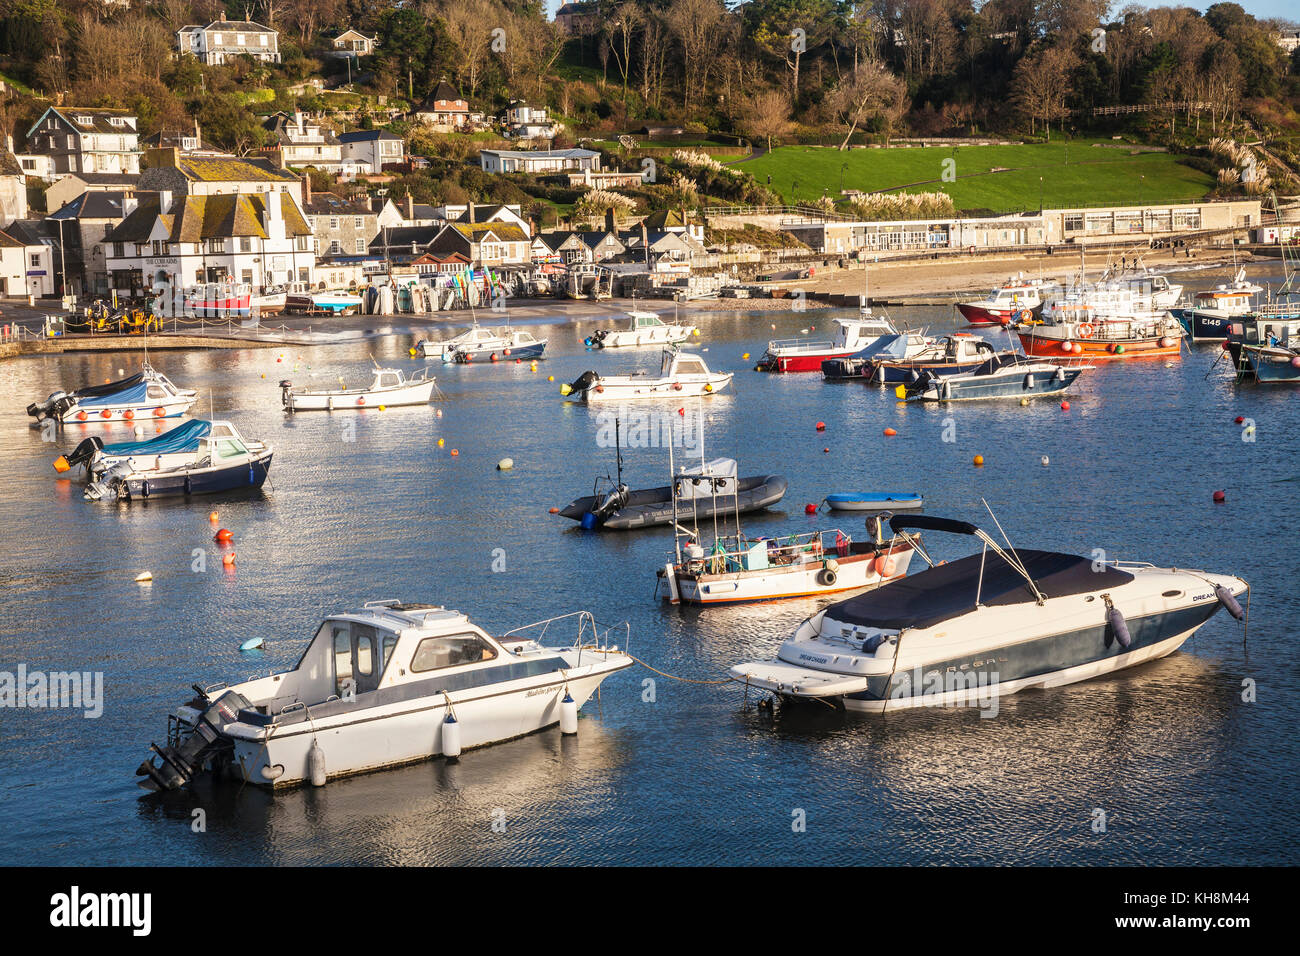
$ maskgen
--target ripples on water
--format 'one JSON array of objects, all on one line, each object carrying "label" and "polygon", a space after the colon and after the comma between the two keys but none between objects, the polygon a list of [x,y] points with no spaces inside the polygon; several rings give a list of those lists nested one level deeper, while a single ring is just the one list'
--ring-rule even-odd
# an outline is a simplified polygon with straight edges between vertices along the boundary
[{"label": "ripples on water", "polygon": [[[985,496],[1016,544],[1237,572],[1254,584],[1250,645],[1222,613],[1170,658],[1114,677],[1001,699],[996,720],[963,710],[908,712],[877,719],[810,706],[760,716],[737,687],[655,681],[655,703],[642,703],[644,670],[618,673],[586,709],[577,740],[550,732],[468,754],[456,765],[437,761],[276,795],[224,784],[162,800],[140,799],[131,774],[192,681],[235,680],[292,665],[323,614],[387,596],[447,603],[493,631],[587,606],[604,622],[630,621],[633,653],[674,674],[712,680],[738,660],[767,655],[816,604],[799,602],[698,612],[654,601],[654,573],[671,546],[665,532],[587,535],[546,511],[569,502],[614,464],[611,450],[596,447],[596,413],[560,402],[557,387],[586,369],[621,370],[658,362],[653,355],[585,353],[585,326],[547,326],[550,359],[539,364],[439,368],[443,419],[430,408],[283,416],[276,382],[359,381],[373,357],[410,368],[407,334],[318,348],[154,355],[154,363],[179,383],[203,389],[203,406],[278,449],[264,494],[128,506],[89,503],[50,470],[50,460],[80,437],[76,427],[53,449],[29,428],[24,405],[58,387],[113,377],[140,356],[65,355],[0,364],[0,543],[0,668],[103,670],[107,704],[98,721],[60,712],[0,711],[0,850],[6,863],[175,863],[1225,863],[1296,862],[1297,825],[1287,794],[1295,761],[1296,520],[1295,390],[1234,385],[1205,346],[1177,362],[1130,362],[1085,375],[1064,414],[1053,401],[900,408],[889,394],[805,376],[769,376],[748,371],[767,339],[830,326],[828,312],[701,318],[710,366],[737,371],[734,390],[704,403],[707,453],[738,457],[743,474],[782,472],[791,483],[782,509],[744,521],[750,533],[787,533],[831,524],[801,511],[834,489],[924,490],[929,511],[982,521]],[[634,486],[665,481],[664,451],[628,451],[627,476]],[[238,569],[221,569],[206,516],[214,507],[235,535]],[[952,325],[943,310],[894,310],[900,324]],[[930,536],[941,557],[959,557],[964,542]],[[190,833],[190,809],[208,808],[208,834]],[[1237,414],[1257,421],[1256,442],[1242,442]],[[1239,702],[1244,678],[1258,681],[1258,703]],[[240,655],[241,641],[262,634],[265,651]],[[1091,832],[1094,807],[1108,812],[1108,833]],[[206,551],[207,573],[191,573],[194,548]],[[807,832],[791,832],[794,810],[806,812]],[[505,549],[506,572],[491,571],[496,548]],[[131,581],[144,568],[156,577],[147,589]],[[939,440],[950,416],[957,440]],[[491,831],[499,808],[508,832]],[[508,455],[514,471],[493,470]]]}]

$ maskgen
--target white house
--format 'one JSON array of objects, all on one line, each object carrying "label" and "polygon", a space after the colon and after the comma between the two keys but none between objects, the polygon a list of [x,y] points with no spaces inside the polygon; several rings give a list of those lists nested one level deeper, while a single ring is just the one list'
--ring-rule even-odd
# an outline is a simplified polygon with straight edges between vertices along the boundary
[{"label": "white house", "polygon": [[257,194],[237,193],[204,196],[178,195],[163,191],[133,196],[131,212],[105,236],[107,266],[114,288],[139,294],[163,283],[176,290],[199,283],[232,280],[262,288],[295,282],[311,285],[314,281],[316,259],[312,231],[294,198],[278,191]]},{"label": "white house", "polygon": [[537,173],[590,170],[594,172],[600,170],[600,153],[582,147],[557,150],[481,150],[480,155],[480,165],[483,170],[496,173],[510,173],[514,172]]},{"label": "white house", "polygon": [[330,55],[338,57],[358,57],[371,55],[374,51],[378,37],[368,35],[354,29],[347,29],[331,38],[330,43]]},{"label": "white house", "polygon": [[563,129],[562,124],[549,121],[546,108],[530,107],[525,101],[517,100],[511,102],[505,114],[506,135],[522,139],[541,138],[552,139]]},{"label": "white house", "polygon": [[55,294],[54,279],[54,254],[53,244],[36,238],[34,229],[25,228],[31,223],[20,221],[14,223],[6,230],[0,230],[0,297],[47,297]]},{"label": "white house", "polygon": [[341,157],[344,162],[351,161],[368,165],[371,172],[382,172],[384,165],[399,164],[405,159],[404,148],[405,144],[402,138],[386,130],[364,130],[339,134],[337,139],[341,149]]},{"label": "white house", "polygon": [[302,168],[310,166],[325,171],[336,172],[344,167],[340,142],[334,133],[311,120],[300,110],[293,114],[277,113],[268,118],[263,124],[272,134],[282,157],[284,165]]},{"label": "white house", "polygon": [[80,107],[48,107],[27,133],[28,153],[49,157],[48,173],[55,178],[68,172],[134,174],[139,172],[139,146],[136,116],[124,110]]},{"label": "white house", "polygon": [[223,13],[220,19],[206,26],[188,25],[177,31],[178,52],[182,55],[191,54],[207,65],[219,65],[243,55],[267,62],[281,62],[278,47],[278,31],[251,21],[227,21]]}]

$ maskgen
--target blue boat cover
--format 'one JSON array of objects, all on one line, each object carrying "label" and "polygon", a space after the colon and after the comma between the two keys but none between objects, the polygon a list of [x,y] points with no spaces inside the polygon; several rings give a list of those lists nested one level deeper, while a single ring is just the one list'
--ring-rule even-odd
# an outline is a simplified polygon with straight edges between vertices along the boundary
[{"label": "blue boat cover", "polygon": [[893,334],[891,335],[883,335],[867,347],[854,353],[849,357],[855,359],[880,358],[901,360],[906,358],[909,337],[905,334]]},{"label": "blue boat cover", "polygon": [[103,446],[103,453],[110,456],[149,455],[170,454],[196,451],[211,431],[211,421],[194,419],[149,440],[133,442],[114,443]]},{"label": "blue boat cover", "polygon": [[147,397],[148,383],[143,380],[120,391],[99,395],[93,395],[79,398],[79,404],[85,406],[109,406],[145,402]]},{"label": "blue boat cover", "polygon": [[860,492],[856,493],[836,493],[826,495],[826,501],[861,502],[915,501],[923,497],[919,493],[885,492],[877,493]]}]

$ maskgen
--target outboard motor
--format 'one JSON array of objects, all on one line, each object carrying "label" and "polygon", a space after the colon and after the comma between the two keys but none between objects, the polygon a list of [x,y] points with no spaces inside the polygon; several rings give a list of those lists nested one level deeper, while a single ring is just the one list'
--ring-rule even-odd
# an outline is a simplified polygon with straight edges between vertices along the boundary
[{"label": "outboard motor", "polygon": [[584,340],[584,344],[589,348],[602,348],[604,341],[608,334],[608,330],[601,329],[594,332]]},{"label": "outboard motor", "polygon": [[81,441],[72,452],[64,456],[66,463],[71,467],[88,463],[103,446],[103,440],[97,436],[92,436]]},{"label": "outboard motor", "polygon": [[592,513],[598,520],[602,522],[611,515],[616,513],[625,507],[630,497],[629,487],[621,482],[603,498],[597,506],[593,509]]},{"label": "outboard motor", "polygon": [[930,370],[926,369],[917,374],[914,369],[912,373],[913,378],[905,387],[906,394],[911,395],[924,393],[929,388],[936,377]]},{"label": "outboard motor", "polygon": [[228,755],[233,749],[231,742],[222,735],[225,727],[238,721],[240,710],[252,707],[251,702],[235,691],[227,690],[213,700],[195,684],[198,695],[190,705],[204,708],[196,724],[184,738],[160,747],[152,743],[149,748],[155,756],[145,760],[136,770],[136,775],[145,778],[136,782],[143,788],[156,792],[176,790],[186,785],[215,758]]},{"label": "outboard motor", "polygon": [[132,472],[133,467],[128,459],[116,463],[101,473],[97,475],[87,484],[84,495],[85,500],[97,501],[110,494],[121,498],[123,479]]},{"label": "outboard motor", "polygon": [[584,391],[596,383],[599,379],[599,375],[595,371],[589,370],[581,374],[573,383],[561,386],[561,394],[565,396]]},{"label": "outboard motor", "polygon": [[62,390],[51,394],[43,403],[31,403],[27,408],[27,413],[36,418],[38,422],[48,418],[56,418],[73,406],[77,401]]},{"label": "outboard motor", "polygon": [[288,379],[280,381],[279,385],[282,393],[282,406],[292,412],[292,406],[290,402],[289,395],[293,383]]}]

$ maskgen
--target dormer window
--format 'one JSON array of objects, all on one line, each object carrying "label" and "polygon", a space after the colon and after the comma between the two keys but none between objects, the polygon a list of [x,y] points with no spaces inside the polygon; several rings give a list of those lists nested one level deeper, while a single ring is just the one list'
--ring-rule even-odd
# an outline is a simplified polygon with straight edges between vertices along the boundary
[{"label": "dormer window", "polygon": [[92,118],[87,115],[79,115],[77,118],[77,122],[82,125],[90,125],[92,122]]}]

